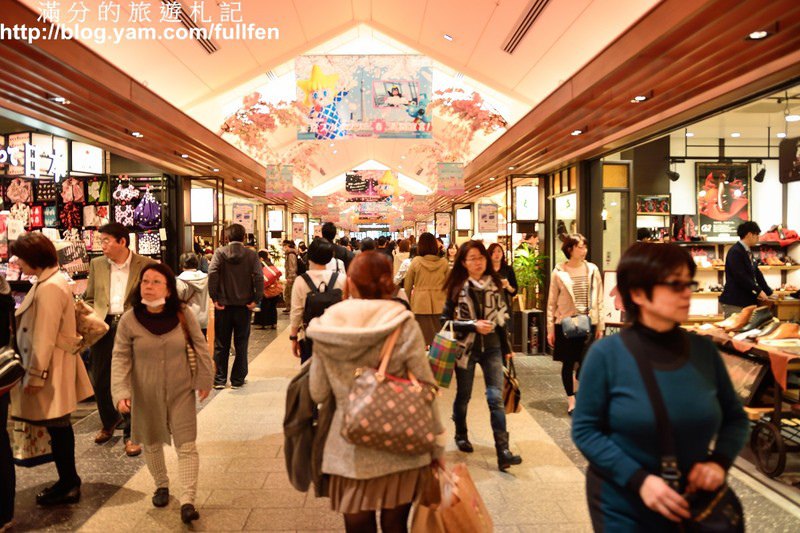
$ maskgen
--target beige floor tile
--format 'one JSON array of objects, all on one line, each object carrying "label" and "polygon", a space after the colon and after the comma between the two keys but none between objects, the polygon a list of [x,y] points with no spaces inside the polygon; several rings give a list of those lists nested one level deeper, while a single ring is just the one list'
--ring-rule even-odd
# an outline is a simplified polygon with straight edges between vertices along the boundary
[{"label": "beige floor tile", "polygon": [[203,483],[203,487],[207,489],[261,489],[267,476],[266,472],[249,472],[245,473],[233,472],[227,472],[207,477]]},{"label": "beige floor tile", "polygon": [[295,491],[261,489],[257,490],[245,489],[218,489],[211,492],[204,504],[205,507],[238,508],[293,508],[298,509],[305,506],[306,494]]}]

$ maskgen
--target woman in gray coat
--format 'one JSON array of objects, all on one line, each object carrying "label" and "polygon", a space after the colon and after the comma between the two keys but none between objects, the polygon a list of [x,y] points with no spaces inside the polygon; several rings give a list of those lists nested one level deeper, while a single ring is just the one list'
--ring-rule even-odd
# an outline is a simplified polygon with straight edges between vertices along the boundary
[{"label": "woman in gray coat", "polygon": [[[213,383],[212,365],[205,338],[192,311],[178,300],[175,275],[165,264],[150,264],[143,269],[138,289],[139,301],[121,318],[117,329],[112,362],[112,396],[121,413],[131,413],[133,438],[144,445],[145,462],[157,486],[151,503],[157,507],[167,506],[169,499],[168,479],[162,445],[173,441],[178,455],[179,473],[183,491],[180,497],[182,522],[188,523],[200,517],[194,506],[199,468],[199,457],[195,443],[197,430],[195,390],[200,401],[207,398]],[[187,341],[194,349],[196,356],[191,358],[187,349]]]}]

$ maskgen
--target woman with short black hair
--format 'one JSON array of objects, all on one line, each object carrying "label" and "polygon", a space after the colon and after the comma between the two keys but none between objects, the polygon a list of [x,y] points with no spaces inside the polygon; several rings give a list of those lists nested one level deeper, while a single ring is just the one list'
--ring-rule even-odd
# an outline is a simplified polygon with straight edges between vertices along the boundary
[{"label": "woman with short black hair", "polygon": [[[568,401],[567,413],[571,416],[575,405],[575,382],[584,353],[593,339],[603,337],[604,322],[601,306],[603,290],[599,268],[586,260],[588,250],[586,238],[580,234],[576,233],[563,236],[561,249],[568,261],[557,264],[551,275],[547,307],[547,342],[553,349],[553,359],[562,363],[561,379]],[[567,337],[562,326],[562,321],[579,315],[588,315],[590,324],[589,331],[584,335]]]},{"label": "woman with short black hair", "polygon": [[[696,266],[688,252],[675,244],[635,243],[624,253],[617,267],[618,289],[633,325],[621,333],[595,343],[589,351],[582,373],[581,386],[573,419],[572,436],[575,443],[588,460],[587,495],[593,526],[596,531],[681,531],[680,523],[690,517],[689,506],[683,494],[698,491],[717,491],[725,481],[726,473],[744,444],[748,429],[748,421],[715,345],[708,339],[687,332],[679,327],[688,317]],[[661,458],[664,452],[652,405],[638,365],[651,367],[671,425],[679,474],[677,490],[669,486],[661,476]]]}]

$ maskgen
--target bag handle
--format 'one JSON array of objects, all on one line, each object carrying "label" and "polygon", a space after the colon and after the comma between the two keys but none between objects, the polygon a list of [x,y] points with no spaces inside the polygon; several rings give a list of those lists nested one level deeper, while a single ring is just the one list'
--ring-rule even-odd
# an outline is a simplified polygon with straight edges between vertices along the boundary
[{"label": "bag handle", "polygon": [[[381,350],[381,359],[379,367],[377,371],[376,376],[379,381],[382,381],[386,375],[386,370],[397,340],[399,337],[402,325],[396,328],[387,338]],[[414,386],[419,387],[419,382],[410,370],[407,371],[409,380],[413,383]]]},{"label": "bag handle", "polygon": [[184,313],[182,309],[177,312],[177,315],[186,341],[194,351],[195,347],[188,329],[188,327]]},{"label": "bag handle", "polygon": [[633,356],[636,362],[654,412],[657,431],[660,438],[660,475],[669,486],[678,492],[682,474],[679,469],[676,454],[676,444],[674,438],[673,430],[663,398],[659,388],[651,362],[646,356],[642,355],[635,345],[631,336],[633,332],[629,329],[622,332],[621,337],[626,347]]}]

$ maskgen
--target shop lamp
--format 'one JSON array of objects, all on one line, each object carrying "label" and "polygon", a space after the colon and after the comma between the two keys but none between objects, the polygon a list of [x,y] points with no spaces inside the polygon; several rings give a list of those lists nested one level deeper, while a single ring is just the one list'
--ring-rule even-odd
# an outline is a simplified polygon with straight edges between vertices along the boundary
[{"label": "shop lamp", "polygon": [[766,168],[762,167],[755,175],[753,178],[756,182],[760,183],[764,181],[766,172]]},{"label": "shop lamp", "polygon": [[672,170],[667,170],[666,173],[667,177],[672,181],[678,181],[681,175],[677,172]]}]

